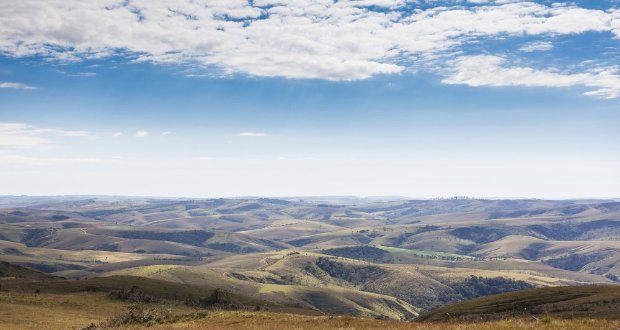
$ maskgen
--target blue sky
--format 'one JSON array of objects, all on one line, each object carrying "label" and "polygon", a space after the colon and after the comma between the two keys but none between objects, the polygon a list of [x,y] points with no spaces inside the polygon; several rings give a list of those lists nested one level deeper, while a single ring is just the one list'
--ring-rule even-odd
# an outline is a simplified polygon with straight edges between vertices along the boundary
[{"label": "blue sky", "polygon": [[569,197],[620,197],[620,148],[620,12],[618,1],[574,1],[569,3],[513,1],[437,1],[415,2],[392,0],[328,1],[239,1],[105,1],[89,3],[65,1],[21,1],[0,14],[0,124],[0,194],[98,194],[205,197],[252,195],[400,195],[414,197],[456,196],[565,198]]}]

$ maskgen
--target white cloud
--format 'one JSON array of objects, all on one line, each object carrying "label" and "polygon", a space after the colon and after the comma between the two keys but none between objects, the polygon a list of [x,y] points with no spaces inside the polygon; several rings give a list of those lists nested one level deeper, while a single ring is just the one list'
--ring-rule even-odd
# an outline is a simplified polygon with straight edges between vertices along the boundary
[{"label": "white cloud", "polygon": [[596,69],[587,72],[575,73],[566,73],[549,70],[539,70],[528,67],[506,65],[507,61],[502,57],[490,55],[480,55],[478,56],[463,56],[453,62],[454,70],[450,76],[441,81],[447,84],[462,84],[472,86],[516,86],[539,87],[565,87],[582,86],[594,89],[583,94],[603,98],[615,98],[620,97],[620,73],[617,67],[612,68]]},{"label": "white cloud", "polygon": [[89,135],[89,133],[85,131],[74,131],[57,129],[39,128],[29,125],[21,123],[0,123],[0,146],[15,147],[33,147],[51,143],[50,137],[54,136],[67,137],[84,137]]},{"label": "white cloud", "polygon": [[147,131],[142,130],[135,132],[134,136],[138,138],[144,138],[149,136],[151,134]]},{"label": "white cloud", "polygon": [[116,137],[122,137],[123,135],[123,133],[121,132],[116,132],[111,136]]},{"label": "white cloud", "polygon": [[[224,74],[243,74],[272,77],[325,79],[334,81],[364,79],[377,75],[400,73],[412,67],[420,57],[436,56],[447,50],[459,50],[459,46],[488,37],[507,36],[576,34],[591,31],[608,31],[620,38],[620,14],[618,10],[585,9],[572,5],[547,5],[524,1],[499,0],[495,1],[469,0],[476,6],[466,7],[457,4],[403,11],[401,7],[409,0],[355,0],[343,1],[321,0],[261,0],[191,1],[137,0],[122,2],[115,0],[85,1],[47,0],[22,0],[6,2],[0,15],[0,53],[15,57],[39,55],[65,61],[75,61],[86,58],[100,58],[120,53],[133,55],[137,60],[161,63],[196,63]],[[369,6],[383,7],[377,11]]]},{"label": "white cloud", "polygon": [[264,137],[268,136],[268,134],[260,132],[244,132],[237,134],[242,137]]},{"label": "white cloud", "polygon": [[358,7],[368,7],[372,6],[390,8],[394,8],[402,6],[406,4],[406,1],[402,0],[348,0],[350,1],[346,1],[353,6]]},{"label": "white cloud", "polygon": [[36,90],[37,88],[32,86],[21,83],[13,82],[0,82],[0,88],[5,89],[13,89],[32,90]]},{"label": "white cloud", "polygon": [[173,133],[169,131],[165,131],[160,134],[163,136],[171,135]]},{"label": "white cloud", "polygon": [[519,48],[521,51],[526,52],[547,51],[553,49],[553,43],[546,41],[536,41],[538,42],[534,42],[528,43]]},{"label": "white cloud", "polygon": [[45,144],[49,142],[48,139],[41,136],[41,132],[28,125],[16,123],[0,123],[0,146],[27,147],[35,146]]}]

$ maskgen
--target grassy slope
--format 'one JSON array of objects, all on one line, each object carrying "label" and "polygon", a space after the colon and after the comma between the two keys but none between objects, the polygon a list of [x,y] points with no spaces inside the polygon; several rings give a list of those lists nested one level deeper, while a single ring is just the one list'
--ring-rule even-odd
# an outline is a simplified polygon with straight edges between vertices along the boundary
[{"label": "grassy slope", "polygon": [[551,315],[565,317],[576,317],[614,319],[620,319],[620,286],[597,285],[591,286],[540,288],[486,297],[458,303],[442,307],[420,317],[421,320],[432,321],[496,319],[518,315]]},{"label": "grassy slope", "polygon": [[[620,325],[620,321],[611,321],[594,319],[590,320],[584,319],[578,320],[546,319],[540,321],[524,318],[511,319],[481,323],[423,323],[366,319],[347,317],[334,317],[328,316],[312,317],[301,315],[272,313],[266,312],[213,312],[203,319],[176,323],[172,325],[154,325],[147,329],[213,329],[229,330],[246,329],[259,330],[282,329],[355,329],[362,330],[371,329],[402,330],[407,329],[418,330],[491,330],[526,329],[548,330],[555,329],[605,330],[617,329]],[[131,326],[124,329],[146,329],[144,326]]]},{"label": "grassy slope", "polygon": [[[138,267],[107,273],[103,275],[128,275],[145,277],[211,288],[220,287],[244,295],[281,303],[294,304],[327,312],[331,310],[356,315],[376,316],[381,314],[400,319],[407,302],[419,308],[429,308],[438,305],[442,300],[441,295],[449,293],[451,283],[461,281],[472,275],[491,277],[503,277],[526,281],[537,285],[552,286],[570,283],[574,285],[581,282],[550,277],[543,274],[546,269],[521,272],[508,269],[496,270],[484,270],[468,268],[394,264],[376,264],[343,258],[333,259],[337,263],[358,273],[362,271],[379,271],[381,276],[366,279],[362,282],[333,276],[320,269],[308,270],[307,267],[313,265],[322,254],[307,252],[293,254],[289,251],[274,252],[231,256],[208,264],[197,266],[155,266]],[[361,296],[370,300],[371,308],[364,306]],[[396,305],[392,297],[403,300]],[[388,295],[384,296],[371,295],[367,292]],[[319,298],[332,302],[322,304]],[[393,308],[393,312],[386,310],[386,306]],[[344,299],[334,299],[338,296]]]},{"label": "grassy slope", "polygon": [[[188,310],[181,302],[187,297],[209,297],[213,291],[211,290],[144,278],[132,277],[119,277],[95,278],[87,280],[67,280],[55,277],[22,267],[2,262],[0,266],[0,284],[2,288],[0,292],[0,329],[69,329],[103,321],[121,313],[132,302],[126,301],[114,300],[107,297],[109,291],[138,286],[140,291],[162,303],[167,302],[168,307],[177,310]],[[230,298],[243,303],[256,303],[251,298],[236,296]]]},{"label": "grassy slope", "polygon": [[[111,276],[109,277],[99,277],[86,280],[67,280],[55,278],[51,278],[40,280],[32,280],[27,278],[1,282],[3,290],[13,293],[32,293],[39,289],[39,293],[50,294],[73,294],[91,292],[107,293],[113,290],[117,290],[137,286],[143,293],[153,297],[158,300],[166,300],[183,302],[187,297],[198,298],[209,297],[213,291],[211,288],[200,287],[148,278],[131,276]],[[241,295],[232,295],[235,301],[246,304],[254,305],[263,303]]]},{"label": "grassy slope", "polygon": [[103,294],[86,294],[82,293],[68,294],[40,294],[28,293],[0,292],[0,329],[70,329],[81,326],[86,326],[91,323],[101,322],[123,311],[125,304],[119,301],[112,301]]},{"label": "grassy slope", "polygon": [[0,240],[0,260],[4,261],[36,268],[50,272],[56,272],[55,275],[66,277],[75,277],[94,276],[96,272],[111,270],[155,263],[161,264],[174,263],[185,263],[194,261],[196,259],[178,255],[168,254],[142,254],[119,252],[115,252],[92,250],[68,250],[28,247],[23,244]]},{"label": "grassy slope", "polygon": [[23,267],[6,262],[0,261],[0,280],[12,280],[16,279],[33,280],[41,280],[52,279],[55,277],[45,274]]},{"label": "grassy slope", "polygon": [[[156,324],[148,326],[142,324],[122,326],[122,329],[254,329],[262,330],[267,329],[394,329],[437,330],[442,329],[459,330],[472,329],[489,330],[520,329],[617,329],[620,325],[620,321],[616,320],[584,319],[570,320],[547,318],[537,320],[530,318],[517,318],[481,323],[426,323],[365,319],[337,316],[313,316],[297,314],[280,313],[269,311],[252,312],[246,311],[210,311],[204,319],[177,322],[173,324]],[[101,294],[22,294],[0,292],[0,328],[17,330],[28,329],[69,329],[87,326],[92,323],[97,324],[124,314],[128,304],[123,302],[110,300]],[[179,305],[151,305],[157,309],[164,309],[177,314],[191,313],[194,309]]]},{"label": "grassy slope", "polygon": [[148,266],[123,270],[110,273],[112,275],[128,275],[144,277],[209,288],[224,288],[241,295],[255,297],[256,299],[327,312],[345,313],[358,316],[374,317],[384,315],[393,318],[410,318],[418,314],[414,308],[405,302],[389,296],[364,292],[350,288],[328,287],[311,287],[296,285],[289,285],[269,284],[238,280],[229,276],[224,271],[204,266],[189,267],[185,266]]}]

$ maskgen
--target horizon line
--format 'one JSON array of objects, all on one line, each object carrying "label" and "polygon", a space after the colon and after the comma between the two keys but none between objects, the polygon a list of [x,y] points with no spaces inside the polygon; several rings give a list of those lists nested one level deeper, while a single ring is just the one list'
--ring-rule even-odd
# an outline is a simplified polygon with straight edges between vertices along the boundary
[{"label": "horizon line", "polygon": [[330,198],[369,199],[375,199],[387,201],[406,200],[509,200],[549,200],[556,201],[595,200],[611,200],[615,201],[620,200],[620,197],[565,197],[561,198],[555,197],[535,197],[513,196],[491,196],[493,197],[456,195],[448,196],[436,196],[432,197],[426,196],[375,195],[368,195],[364,196],[360,195],[286,195],[282,196],[256,195],[209,196],[174,196],[152,195],[141,195],[103,194],[43,194],[39,195],[21,194],[17,195],[13,194],[0,194],[0,198],[12,197],[13,198],[58,198],[65,197],[69,198],[74,197],[115,198],[123,198],[162,199],[232,199],[307,199]]}]

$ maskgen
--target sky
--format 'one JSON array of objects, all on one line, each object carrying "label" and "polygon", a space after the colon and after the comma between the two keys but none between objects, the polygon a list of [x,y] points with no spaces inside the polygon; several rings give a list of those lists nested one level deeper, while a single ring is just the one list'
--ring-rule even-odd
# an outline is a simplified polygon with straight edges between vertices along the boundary
[{"label": "sky", "polygon": [[0,13],[0,195],[74,195],[78,194],[189,197],[344,195],[426,198],[458,196],[493,198],[620,198],[620,0],[594,1],[429,0],[425,1],[389,0],[295,0],[59,1],[4,1]]}]

